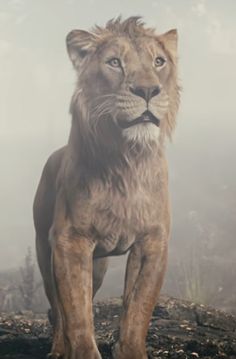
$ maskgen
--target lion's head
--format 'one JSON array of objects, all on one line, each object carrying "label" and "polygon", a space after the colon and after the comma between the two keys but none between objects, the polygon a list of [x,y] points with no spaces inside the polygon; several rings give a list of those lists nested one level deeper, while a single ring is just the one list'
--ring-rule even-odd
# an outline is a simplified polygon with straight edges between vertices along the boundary
[{"label": "lion's head", "polygon": [[102,132],[116,140],[144,144],[152,142],[157,143],[163,140],[166,135],[170,136],[175,124],[175,118],[179,101],[179,88],[177,82],[177,31],[173,30],[158,36],[153,29],[146,28],[139,17],[131,17],[124,21],[119,18],[108,22],[105,28],[96,27],[90,32],[79,30],[72,30],[67,37],[67,46],[69,55],[78,75],[78,85],[72,101],[72,112],[79,110],[79,119],[84,129],[93,136],[100,136]]}]

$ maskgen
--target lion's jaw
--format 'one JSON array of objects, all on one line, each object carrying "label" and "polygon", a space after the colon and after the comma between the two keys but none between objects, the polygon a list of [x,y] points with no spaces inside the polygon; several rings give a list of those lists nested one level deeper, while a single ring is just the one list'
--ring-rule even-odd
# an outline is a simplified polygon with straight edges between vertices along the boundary
[{"label": "lion's jaw", "polygon": [[[74,65],[78,73],[79,85],[83,93],[83,103],[87,103],[87,115],[84,124],[91,129],[90,133],[94,133],[97,136],[105,133],[115,141],[120,137],[129,142],[147,144],[154,142],[158,143],[160,139],[170,134],[174,126],[174,119],[178,105],[178,90],[175,67],[175,60],[171,46],[175,49],[176,33],[169,33],[159,36],[155,35],[153,31],[145,29],[141,24],[132,22],[129,27],[122,28],[122,24],[110,24],[104,29],[98,28],[92,33],[76,30],[69,34],[67,39],[68,51]],[[160,91],[147,100],[137,89],[147,89],[159,87]],[[158,55],[164,58],[166,62],[162,69],[154,67],[154,62]],[[112,134],[104,130],[105,123],[112,128]],[[174,106],[169,99],[175,95]],[[110,126],[109,122],[113,122],[114,126]]]},{"label": "lion's jaw", "polygon": [[130,127],[124,130],[123,131],[123,135],[125,139],[127,139],[128,142],[141,144],[145,146],[150,144],[153,143],[158,143],[159,141],[160,131],[159,127],[158,127],[152,123],[143,123],[145,124],[141,124]]}]

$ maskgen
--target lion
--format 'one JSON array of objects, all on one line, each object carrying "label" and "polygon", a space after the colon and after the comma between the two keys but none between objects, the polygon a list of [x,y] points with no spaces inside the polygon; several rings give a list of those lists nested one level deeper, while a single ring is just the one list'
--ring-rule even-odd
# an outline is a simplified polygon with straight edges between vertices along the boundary
[{"label": "lion", "polygon": [[119,338],[113,347],[113,359],[147,359],[145,343],[149,322],[161,288],[167,263],[168,241],[171,227],[167,164],[165,153],[165,138],[170,138],[174,128],[179,104],[179,89],[177,73],[177,29],[158,35],[154,29],[146,27],[141,18],[133,17],[123,20],[119,17],[108,22],[105,27],[97,26],[90,31],[74,30],[69,33],[66,39],[68,53],[77,75],[78,80],[70,108],[72,123],[68,144],[51,155],[44,168],[34,201],[34,221],[36,232],[37,259],[44,283],[45,291],[51,306],[51,321],[53,325],[53,342],[50,356],[54,358],[75,359],[101,359],[95,340],[93,319],[92,300],[102,283],[108,264],[108,257],[129,253],[128,257],[123,298],[123,311],[120,319]]}]

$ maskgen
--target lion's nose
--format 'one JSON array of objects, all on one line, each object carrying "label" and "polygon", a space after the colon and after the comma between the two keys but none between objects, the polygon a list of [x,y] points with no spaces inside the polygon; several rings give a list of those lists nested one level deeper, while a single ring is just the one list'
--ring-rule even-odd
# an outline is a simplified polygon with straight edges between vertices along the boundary
[{"label": "lion's nose", "polygon": [[134,87],[130,86],[130,91],[134,94],[140,97],[141,97],[148,102],[149,102],[151,98],[157,95],[161,92],[161,88],[160,86],[148,87]]}]

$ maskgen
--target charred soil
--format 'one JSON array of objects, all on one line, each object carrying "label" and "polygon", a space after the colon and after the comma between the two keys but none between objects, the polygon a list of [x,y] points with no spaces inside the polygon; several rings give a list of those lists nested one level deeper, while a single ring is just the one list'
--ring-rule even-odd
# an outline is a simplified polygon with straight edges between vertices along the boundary
[{"label": "charred soil", "polygon": [[[228,314],[205,306],[178,300],[170,298],[162,297],[155,309],[150,324],[147,340],[147,350],[150,359],[156,358],[191,359],[201,358],[228,359],[236,359],[236,318]],[[50,350],[51,342],[51,328],[45,315],[34,314],[30,312],[16,314],[16,313],[8,314],[4,313],[0,315],[0,359],[44,359]],[[112,346],[118,335],[118,326],[119,316],[121,312],[121,299],[115,299],[104,302],[94,303],[94,313],[97,343],[103,359],[108,359],[112,358],[111,353]]]}]

